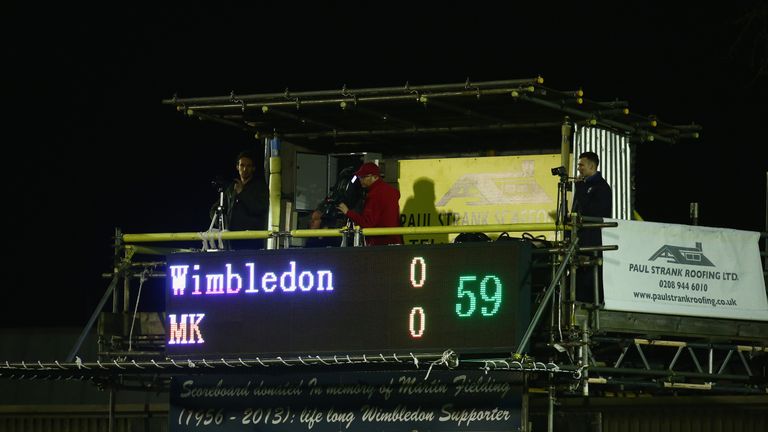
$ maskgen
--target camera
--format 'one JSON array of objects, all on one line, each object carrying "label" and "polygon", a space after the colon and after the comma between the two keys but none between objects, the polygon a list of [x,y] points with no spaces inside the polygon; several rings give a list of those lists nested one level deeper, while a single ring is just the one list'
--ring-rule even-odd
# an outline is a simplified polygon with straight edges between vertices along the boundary
[{"label": "camera", "polygon": [[331,192],[317,208],[323,215],[323,217],[329,219],[343,216],[336,207],[343,201],[349,208],[355,208],[362,200],[364,193],[358,181],[353,182],[355,167],[348,167],[339,172],[336,184],[332,187]]},{"label": "camera", "polygon": [[568,174],[566,169],[564,166],[560,166],[551,169],[551,173],[554,177],[555,176],[567,177]]}]

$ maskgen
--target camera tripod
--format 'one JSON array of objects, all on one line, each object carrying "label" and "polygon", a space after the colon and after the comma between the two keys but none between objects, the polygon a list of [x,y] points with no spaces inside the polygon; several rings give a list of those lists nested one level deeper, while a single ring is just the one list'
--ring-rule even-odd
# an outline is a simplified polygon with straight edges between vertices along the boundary
[{"label": "camera tripod", "polygon": [[[219,236],[217,249],[214,239],[215,234],[219,234],[227,230],[225,203],[225,187],[219,183],[218,188],[219,197],[218,204],[211,219],[211,222],[207,232],[203,237],[204,249],[209,250],[225,250],[229,249],[229,241],[223,242]],[[208,241],[210,241],[210,248],[208,242]]]},{"label": "camera tripod", "polygon": [[353,221],[347,217],[345,219],[345,226],[340,247],[355,247],[364,245],[365,241],[362,232],[354,230],[355,226]]},{"label": "camera tripod", "polygon": [[[557,206],[555,222],[556,227],[561,227],[565,230],[565,225],[568,221],[568,210],[567,193],[573,189],[573,182],[577,179],[572,177],[568,177],[567,172],[563,170],[552,169],[553,175],[559,175],[557,199]],[[558,230],[555,230],[556,241],[557,240]]]}]

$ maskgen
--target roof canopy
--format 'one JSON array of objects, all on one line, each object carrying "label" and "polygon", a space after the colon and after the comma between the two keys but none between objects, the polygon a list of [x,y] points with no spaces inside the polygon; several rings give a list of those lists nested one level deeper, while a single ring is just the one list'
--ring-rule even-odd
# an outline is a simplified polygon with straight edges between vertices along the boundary
[{"label": "roof canopy", "polygon": [[653,116],[644,116],[631,113],[627,101],[598,102],[585,98],[582,90],[562,91],[544,87],[542,77],[530,79],[428,85],[392,87],[291,92],[240,95],[233,93],[218,97],[175,98],[163,101],[189,116],[214,121],[246,130],[260,137],[278,136],[285,140],[319,151],[376,151],[384,153],[443,152],[489,149],[504,150],[540,145],[544,147],[560,147],[560,127],[566,120],[580,124],[599,126],[627,134],[634,141],[662,141],[672,143],[687,137],[698,137],[699,125],[676,126],[660,122]]}]

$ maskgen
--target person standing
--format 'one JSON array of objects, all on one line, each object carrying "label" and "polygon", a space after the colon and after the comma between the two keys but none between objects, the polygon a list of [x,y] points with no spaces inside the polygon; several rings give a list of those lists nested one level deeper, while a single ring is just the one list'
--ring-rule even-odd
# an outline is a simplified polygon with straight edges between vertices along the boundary
[{"label": "person standing", "polygon": [[[236,168],[239,176],[224,190],[225,197],[224,208],[226,225],[226,229],[230,231],[257,230],[266,230],[269,207],[269,193],[262,176],[255,176],[256,168],[256,159],[251,152],[243,151],[237,157]],[[239,240],[234,242],[239,248],[264,248],[264,240]],[[211,211],[212,217],[219,202],[216,202]]]},{"label": "person standing", "polygon": [[[593,152],[583,152],[579,157],[577,167],[580,181],[575,182],[575,187],[572,210],[583,216],[611,218],[612,214],[612,191],[610,186],[597,169],[599,165],[599,156]],[[588,229],[579,232],[579,246],[598,246],[602,244],[600,229]]]},{"label": "person standing", "polygon": [[[579,155],[577,167],[580,181],[574,183],[574,194],[572,211],[577,212],[582,216],[609,218],[612,217],[612,192],[610,186],[597,169],[599,165],[599,156],[593,152],[585,152]],[[577,300],[588,302],[595,302],[594,278],[592,268],[581,268],[577,271],[576,292]],[[579,247],[602,246],[601,228],[585,228],[578,231]],[[601,252],[591,253],[587,255],[601,257]],[[599,291],[602,291],[602,280],[598,278]]]},{"label": "person standing", "polygon": [[[363,163],[355,173],[360,185],[368,191],[366,196],[362,214],[348,208],[347,204],[343,202],[338,205],[339,210],[356,224],[363,228],[386,227],[400,227],[400,213],[399,206],[400,192],[382,180],[379,166],[371,162]],[[374,236],[366,237],[366,245],[402,244],[403,240],[401,235],[391,235],[387,236]]]}]

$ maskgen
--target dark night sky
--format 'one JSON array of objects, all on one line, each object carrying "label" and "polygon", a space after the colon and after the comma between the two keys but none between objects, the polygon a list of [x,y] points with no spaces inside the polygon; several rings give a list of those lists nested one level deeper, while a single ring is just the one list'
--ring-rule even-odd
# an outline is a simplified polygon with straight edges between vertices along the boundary
[{"label": "dark night sky", "polygon": [[117,225],[127,232],[199,231],[208,227],[207,210],[215,195],[208,181],[219,175],[231,176],[231,159],[249,139],[233,130],[185,118],[159,101],[172,96],[206,96],[281,91],[402,85],[506,79],[543,76],[550,87],[567,90],[582,87],[590,98],[600,100],[627,99],[633,112],[656,115],[673,125],[695,122],[705,128],[700,140],[676,144],[648,143],[637,150],[637,210],[649,221],[687,223],[689,202],[700,201],[702,225],[754,230],[765,230],[766,162],[764,123],[768,83],[765,68],[768,47],[766,2],[744,2],[727,8],[697,5],[692,7],[614,3],[572,6],[542,3],[516,3],[516,9],[499,9],[499,2],[441,3],[428,7],[388,2],[382,5],[325,2],[285,5],[269,2],[254,9],[185,7],[153,9],[107,7],[40,11],[35,5],[12,8],[5,18],[4,93],[3,184],[6,253],[2,274],[2,326],[49,324],[83,325],[108,283],[99,277],[111,264],[111,237]]}]

